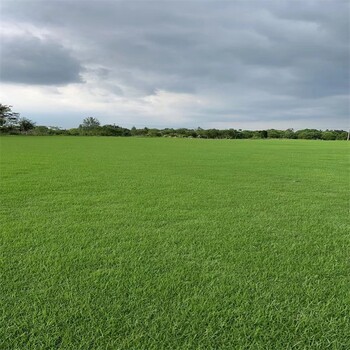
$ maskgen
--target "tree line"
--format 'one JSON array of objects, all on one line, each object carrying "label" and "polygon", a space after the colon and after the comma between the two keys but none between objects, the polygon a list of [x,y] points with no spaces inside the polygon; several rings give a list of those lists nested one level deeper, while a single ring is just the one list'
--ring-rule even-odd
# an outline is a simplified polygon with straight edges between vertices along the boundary
[{"label": "tree line", "polygon": [[133,127],[130,129],[113,124],[101,125],[98,119],[91,117],[85,118],[82,123],[76,128],[64,129],[57,127],[51,127],[38,125],[34,122],[26,118],[20,118],[19,113],[12,112],[12,106],[0,104],[0,134],[19,135],[23,134],[37,136],[59,135],[76,136],[110,136],[129,137],[133,136],[148,137],[169,137],[192,138],[215,139],[295,139],[332,140],[346,140],[348,137],[348,132],[341,130],[327,130],[309,129],[295,130],[291,129],[283,130],[270,129],[266,130],[218,129],[203,129],[199,127],[195,129],[181,128],[167,128],[163,129],[151,128],[139,128]]}]

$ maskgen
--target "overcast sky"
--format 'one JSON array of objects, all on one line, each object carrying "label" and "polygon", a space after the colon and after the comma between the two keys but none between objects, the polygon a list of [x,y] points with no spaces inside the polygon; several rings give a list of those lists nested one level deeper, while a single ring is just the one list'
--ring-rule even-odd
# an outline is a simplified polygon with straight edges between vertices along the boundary
[{"label": "overcast sky", "polygon": [[108,123],[131,127],[201,127],[261,129],[272,128],[319,128],[346,129],[349,125],[349,1],[333,0],[295,1],[164,1],[7,1],[1,0],[1,103],[13,105],[14,110],[42,125],[77,126],[85,116],[97,117],[103,124]]}]

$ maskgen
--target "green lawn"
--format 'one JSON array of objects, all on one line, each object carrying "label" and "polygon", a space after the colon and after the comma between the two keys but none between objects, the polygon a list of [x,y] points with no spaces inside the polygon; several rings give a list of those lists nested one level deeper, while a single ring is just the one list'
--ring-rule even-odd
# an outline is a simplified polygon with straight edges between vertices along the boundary
[{"label": "green lawn", "polygon": [[349,145],[342,141],[258,140],[213,140],[146,138],[62,137],[14,137],[1,137],[1,219],[0,349],[170,349],[350,349],[350,242],[348,213],[349,207]]}]

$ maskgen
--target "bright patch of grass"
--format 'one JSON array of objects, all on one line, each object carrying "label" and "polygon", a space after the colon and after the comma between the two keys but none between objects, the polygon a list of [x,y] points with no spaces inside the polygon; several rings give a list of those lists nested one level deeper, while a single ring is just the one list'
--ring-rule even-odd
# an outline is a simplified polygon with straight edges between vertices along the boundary
[{"label": "bright patch of grass", "polygon": [[1,142],[1,221],[0,349],[307,349],[350,349],[349,244],[348,218],[349,170],[348,146],[346,142],[247,140],[204,140],[140,138],[2,137]]}]

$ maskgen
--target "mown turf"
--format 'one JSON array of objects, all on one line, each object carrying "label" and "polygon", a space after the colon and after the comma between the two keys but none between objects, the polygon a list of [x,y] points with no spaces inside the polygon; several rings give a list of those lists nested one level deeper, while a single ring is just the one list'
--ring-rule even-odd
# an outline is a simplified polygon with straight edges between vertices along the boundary
[{"label": "mown turf", "polygon": [[333,142],[290,140],[220,140],[78,137],[2,137],[1,142],[1,318],[0,349],[280,349],[350,349],[350,289],[348,212],[349,172],[348,143],[340,141]]}]

